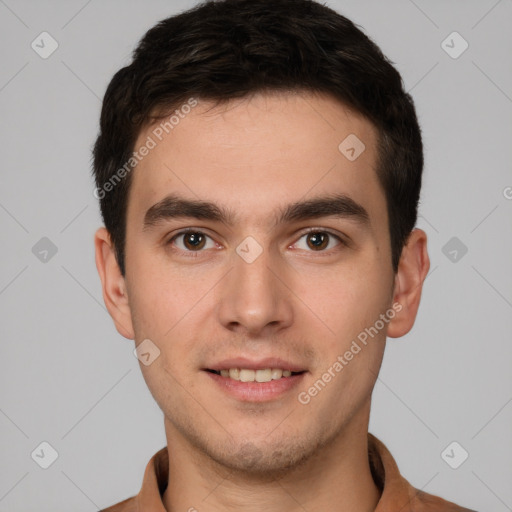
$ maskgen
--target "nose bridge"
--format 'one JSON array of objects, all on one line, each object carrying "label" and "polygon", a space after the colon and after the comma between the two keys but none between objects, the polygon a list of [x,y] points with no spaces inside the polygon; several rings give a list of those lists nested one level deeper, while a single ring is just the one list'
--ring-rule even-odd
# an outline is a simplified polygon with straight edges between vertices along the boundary
[{"label": "nose bridge", "polygon": [[292,318],[292,306],[286,289],[275,275],[279,266],[278,257],[249,237],[238,246],[236,251],[233,255],[233,270],[228,274],[219,305],[219,320],[227,328],[245,329],[250,332],[256,333],[264,329],[277,329],[289,324]]}]

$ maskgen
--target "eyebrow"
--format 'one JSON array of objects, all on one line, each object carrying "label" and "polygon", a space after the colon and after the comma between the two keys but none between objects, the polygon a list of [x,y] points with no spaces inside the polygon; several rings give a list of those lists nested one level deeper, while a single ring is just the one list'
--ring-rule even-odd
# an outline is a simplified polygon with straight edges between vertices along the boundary
[{"label": "eyebrow", "polygon": [[[347,195],[341,194],[334,194],[288,204],[278,213],[277,224],[316,219],[326,217],[334,217],[353,220],[365,227],[370,227],[370,218],[366,209]],[[171,194],[149,208],[144,217],[144,231],[162,222],[177,218],[194,218],[200,220],[218,221],[230,225],[235,225],[236,216],[233,211],[219,206],[212,202],[186,199],[176,195]]]}]

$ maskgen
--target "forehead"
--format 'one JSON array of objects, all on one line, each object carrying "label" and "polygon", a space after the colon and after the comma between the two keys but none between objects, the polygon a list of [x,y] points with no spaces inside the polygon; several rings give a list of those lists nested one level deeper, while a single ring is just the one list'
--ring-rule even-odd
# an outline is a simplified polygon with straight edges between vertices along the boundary
[{"label": "forehead", "polygon": [[262,94],[218,105],[200,101],[192,108],[177,107],[173,114],[141,130],[134,151],[146,145],[152,147],[139,162],[133,174],[129,202],[129,211],[140,216],[150,207],[171,192],[193,199],[204,199],[250,215],[254,221],[265,222],[269,212],[289,202],[337,192],[346,194],[364,205],[377,216],[379,208],[385,206],[383,193],[376,176],[376,128],[362,116],[329,96],[300,93]]}]

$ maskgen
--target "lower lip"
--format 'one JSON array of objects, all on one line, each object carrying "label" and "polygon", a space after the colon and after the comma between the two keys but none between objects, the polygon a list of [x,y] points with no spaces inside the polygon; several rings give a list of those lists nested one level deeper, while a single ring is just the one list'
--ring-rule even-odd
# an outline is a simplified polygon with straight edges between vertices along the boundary
[{"label": "lower lip", "polygon": [[275,399],[297,387],[301,383],[306,372],[262,383],[256,382],[245,382],[239,381],[210,372],[205,370],[204,372],[225,392],[235,398],[242,401],[257,402],[263,402]]}]

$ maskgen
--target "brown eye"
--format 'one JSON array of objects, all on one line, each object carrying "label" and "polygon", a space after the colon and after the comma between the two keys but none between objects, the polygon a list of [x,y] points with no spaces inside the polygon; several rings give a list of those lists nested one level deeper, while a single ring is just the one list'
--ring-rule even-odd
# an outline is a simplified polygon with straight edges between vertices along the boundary
[{"label": "brown eye", "polygon": [[328,252],[332,249],[334,249],[344,244],[343,240],[338,236],[327,231],[317,230],[313,230],[302,235],[298,241],[294,244],[294,248],[306,251],[323,252]]},{"label": "brown eye", "polygon": [[190,232],[182,235],[183,237],[183,243],[185,247],[189,250],[193,251],[202,249],[206,244],[206,237],[202,233],[196,232]]},{"label": "brown eye", "polygon": [[316,251],[325,249],[329,243],[329,234],[322,232],[315,232],[307,235],[307,244],[309,248]]},{"label": "brown eye", "polygon": [[193,252],[205,252],[202,250],[214,249],[216,245],[214,241],[211,237],[200,231],[186,230],[177,234],[169,240],[168,244],[181,251],[190,253]]}]

